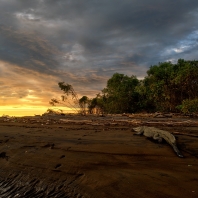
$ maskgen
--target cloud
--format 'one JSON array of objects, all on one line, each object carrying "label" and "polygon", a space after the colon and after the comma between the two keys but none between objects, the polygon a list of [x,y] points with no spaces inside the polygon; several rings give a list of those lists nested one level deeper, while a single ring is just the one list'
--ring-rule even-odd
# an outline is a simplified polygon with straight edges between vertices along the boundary
[{"label": "cloud", "polygon": [[19,67],[19,66],[4,62],[1,61],[0,64],[0,82],[1,86],[0,95],[0,101],[1,105],[4,105],[12,103],[19,104],[24,100],[29,100],[33,105],[35,101],[40,101],[39,104],[42,105],[47,105],[49,100],[55,95],[59,93],[58,87],[55,85],[58,80],[59,79],[47,74],[43,74],[32,70]]},{"label": "cloud", "polygon": [[[136,0],[132,1],[128,0],[102,0],[98,1],[88,0],[75,1],[67,0],[20,0],[16,1],[8,0],[0,0],[1,5],[0,10],[0,58],[1,64],[0,68],[1,84],[3,87],[4,102],[8,97],[36,97],[43,102],[48,100],[46,98],[51,96],[57,91],[54,91],[58,81],[64,81],[73,85],[81,94],[85,95],[85,90],[92,95],[103,89],[108,79],[116,72],[123,73],[127,75],[135,75],[140,78],[146,75],[146,72],[151,65],[170,60],[175,61],[179,58],[192,59],[196,59],[198,50],[197,30],[198,24],[198,0],[193,0],[189,1],[183,0],[167,1],[151,0]],[[47,91],[42,92],[40,87],[46,84],[50,87]],[[13,85],[15,92],[10,92]],[[28,90],[35,91],[30,94]],[[25,83],[20,83],[22,78]],[[16,83],[11,78],[15,78]]]},{"label": "cloud", "polygon": [[16,31],[10,28],[4,26],[0,26],[1,39],[0,40],[1,48],[0,59],[6,61],[8,61],[15,64],[21,65],[21,67],[23,67],[35,70],[41,72],[52,72],[52,70],[58,63],[55,59],[55,58],[58,54],[58,50],[53,46],[50,45],[46,40],[41,37],[38,37],[35,33],[20,31]]}]

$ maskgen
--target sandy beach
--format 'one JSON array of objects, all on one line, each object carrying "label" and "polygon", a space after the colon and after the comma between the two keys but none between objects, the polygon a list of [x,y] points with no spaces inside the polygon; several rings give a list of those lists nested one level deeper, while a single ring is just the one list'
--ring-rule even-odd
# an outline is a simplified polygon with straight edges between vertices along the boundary
[{"label": "sandy beach", "polygon": [[[95,116],[77,116],[70,115],[66,116],[41,116],[17,118],[0,117],[0,197],[72,197],[108,198],[129,197],[138,198],[142,197],[155,198],[180,198],[184,197],[193,198],[198,197],[198,119],[186,117],[159,118],[155,118],[148,116],[107,116],[103,117]],[[133,136],[134,132],[132,128],[141,125],[153,126],[173,133],[177,139],[178,147],[185,158],[178,158],[172,148],[166,143],[159,144],[149,140],[143,136]]]}]

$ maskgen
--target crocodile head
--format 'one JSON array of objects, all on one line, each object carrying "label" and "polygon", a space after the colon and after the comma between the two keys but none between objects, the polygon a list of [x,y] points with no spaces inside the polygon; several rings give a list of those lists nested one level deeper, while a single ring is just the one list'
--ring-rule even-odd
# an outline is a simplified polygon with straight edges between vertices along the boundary
[{"label": "crocodile head", "polygon": [[133,128],[133,130],[137,132],[138,134],[142,134],[144,131],[144,126],[140,126],[140,127]]}]

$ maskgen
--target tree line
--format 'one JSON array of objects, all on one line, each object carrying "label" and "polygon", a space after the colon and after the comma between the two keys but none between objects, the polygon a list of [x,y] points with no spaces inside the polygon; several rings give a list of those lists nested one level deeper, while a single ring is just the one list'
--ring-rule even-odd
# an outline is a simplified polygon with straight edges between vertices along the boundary
[{"label": "tree line", "polygon": [[[116,73],[108,80],[105,88],[93,98],[89,99],[86,95],[79,99],[78,100],[72,86],[63,82],[59,83],[59,87],[63,90],[66,95],[73,94],[73,98],[76,99],[75,104],[79,105],[82,113],[125,113],[148,112],[153,112],[157,111],[164,112],[176,112],[189,113],[198,112],[198,61],[188,61],[181,59],[179,59],[176,64],[169,62],[163,62],[156,65],[152,65],[147,72],[147,75],[140,81],[135,75],[129,76],[122,74]],[[65,97],[61,97],[65,100]]]}]

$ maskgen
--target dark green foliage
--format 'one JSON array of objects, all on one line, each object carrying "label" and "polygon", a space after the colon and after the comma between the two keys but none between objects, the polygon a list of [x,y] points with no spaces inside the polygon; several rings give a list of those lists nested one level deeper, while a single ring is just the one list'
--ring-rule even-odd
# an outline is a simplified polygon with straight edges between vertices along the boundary
[{"label": "dark green foliage", "polygon": [[134,76],[129,77],[123,74],[120,74],[116,73],[108,80],[106,88],[102,90],[103,96],[106,98],[104,106],[105,111],[109,112],[110,113],[116,113],[131,112],[135,112],[137,109],[138,97],[136,91],[135,93],[135,88],[138,84],[139,83],[138,79]]},{"label": "dark green foliage", "polygon": [[182,104],[182,101],[188,99],[194,99],[198,97],[198,61],[186,61],[180,58],[177,63],[173,64],[170,62],[159,63],[158,65],[151,66],[147,72],[148,76],[143,80],[145,92],[146,104],[147,108],[149,109],[148,103],[152,101],[155,106],[154,110],[173,112],[179,111],[178,110],[177,106]]},{"label": "dark green foliage", "polygon": [[138,110],[138,94],[139,93],[135,92],[135,87],[138,85],[139,81],[135,76],[128,77],[127,75],[115,73],[108,81],[107,83],[107,87],[103,89],[101,94],[98,94],[97,97],[92,99],[90,106],[90,110],[93,111],[93,109],[96,109],[96,111],[109,113],[113,113],[134,112]]},{"label": "dark green foliage", "polygon": [[89,100],[87,96],[83,96],[80,100],[79,98],[79,104],[81,109],[81,113],[85,115],[86,113],[87,107],[90,101]]},{"label": "dark green foliage", "polygon": [[188,100],[183,100],[181,105],[180,105],[175,108],[178,108],[181,112],[185,114],[194,113],[198,113],[198,98],[196,98],[192,100],[186,99]]},{"label": "dark green foliage", "polygon": [[130,113],[140,111],[147,111],[178,112],[178,111],[187,112],[197,111],[198,89],[198,61],[186,61],[180,58],[177,63],[173,64],[170,62],[166,62],[160,63],[156,65],[151,66],[147,72],[147,76],[143,80],[139,80],[134,76],[128,77],[127,75],[116,73],[108,80],[106,88],[103,89],[101,94],[95,98],[92,99],[90,105],[90,109],[97,107],[101,109],[107,113]]},{"label": "dark green foliage", "polygon": [[106,97],[103,95],[101,97],[101,94],[97,94],[97,96],[95,98],[91,99],[88,107],[89,111],[89,113],[104,114],[105,110]]},{"label": "dark green foliage", "polygon": [[156,110],[163,111],[172,111],[174,107],[173,108],[174,86],[173,80],[174,78],[174,69],[173,71],[174,65],[170,62],[165,62],[163,63],[159,63],[159,65],[151,66],[149,70],[147,71],[148,77],[146,77],[144,81],[146,81],[145,85],[147,90],[147,98],[150,100],[155,104]]},{"label": "dark green foliage", "polygon": [[[90,100],[85,95],[79,100],[77,95],[72,86],[63,82],[58,83],[59,87],[64,93],[61,102],[68,102],[72,108],[76,108],[76,105],[79,105],[82,113],[86,113],[88,108],[89,113],[129,113],[144,111],[151,112],[157,111],[168,112],[176,112],[180,111],[184,113],[198,112],[198,61],[186,61],[180,58],[177,63],[173,64],[170,62],[164,62],[151,66],[147,72],[147,76],[143,80],[139,80],[134,76],[129,77],[127,75],[116,73],[107,81],[107,86],[94,98]],[[50,104],[54,105],[60,103],[60,100],[52,99]],[[69,95],[74,102],[72,106],[70,102]]]}]

